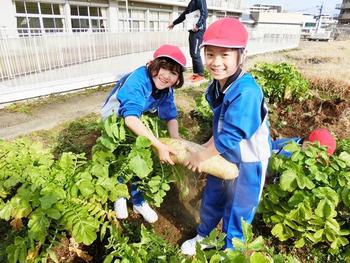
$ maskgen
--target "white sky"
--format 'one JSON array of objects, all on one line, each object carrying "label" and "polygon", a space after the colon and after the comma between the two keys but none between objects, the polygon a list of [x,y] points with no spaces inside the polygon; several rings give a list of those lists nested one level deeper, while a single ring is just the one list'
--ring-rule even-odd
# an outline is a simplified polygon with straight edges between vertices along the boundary
[{"label": "white sky", "polygon": [[269,4],[282,5],[284,10],[293,12],[297,11],[305,13],[315,14],[319,14],[319,8],[316,6],[321,6],[323,2],[323,9],[322,14],[326,14],[331,15],[339,13],[339,10],[335,9],[336,4],[341,4],[343,0],[293,0],[274,0],[276,1],[270,0],[242,0],[243,4],[248,7],[254,4]]}]

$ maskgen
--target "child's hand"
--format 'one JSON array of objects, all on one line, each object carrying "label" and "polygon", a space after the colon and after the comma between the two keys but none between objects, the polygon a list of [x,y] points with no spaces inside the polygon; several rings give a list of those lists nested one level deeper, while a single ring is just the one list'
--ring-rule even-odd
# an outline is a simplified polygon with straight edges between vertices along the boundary
[{"label": "child's hand", "polygon": [[172,159],[171,160],[170,154],[172,154],[176,155],[176,152],[170,146],[163,144],[162,144],[157,147],[159,158],[162,164],[163,163],[167,163],[171,165],[173,165],[175,164]]},{"label": "child's hand", "polygon": [[202,165],[205,159],[202,157],[201,152],[196,152],[192,150],[194,149],[188,148],[187,149],[190,154],[188,160],[184,163],[185,167],[186,167],[194,172],[202,173]]}]

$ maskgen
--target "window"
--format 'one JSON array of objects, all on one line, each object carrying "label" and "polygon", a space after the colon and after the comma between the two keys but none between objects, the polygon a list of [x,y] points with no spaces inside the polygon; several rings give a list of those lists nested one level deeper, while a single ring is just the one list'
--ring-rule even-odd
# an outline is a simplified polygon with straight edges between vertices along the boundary
[{"label": "window", "polygon": [[101,32],[105,31],[107,19],[106,8],[101,7],[81,6],[71,6],[71,15],[72,19],[71,20],[72,24],[73,32],[85,32],[90,30],[93,32]]},{"label": "window", "polygon": [[35,2],[19,1],[15,1],[16,12],[17,26],[20,36],[33,35],[40,35],[45,32],[45,33],[52,32],[63,32],[63,21],[64,17],[61,13],[61,8],[64,8],[58,4],[44,3]]},{"label": "window", "polygon": [[166,30],[171,20],[171,12],[169,11],[153,11],[153,10],[149,12],[150,14],[149,20],[150,26],[150,31],[162,31]]}]

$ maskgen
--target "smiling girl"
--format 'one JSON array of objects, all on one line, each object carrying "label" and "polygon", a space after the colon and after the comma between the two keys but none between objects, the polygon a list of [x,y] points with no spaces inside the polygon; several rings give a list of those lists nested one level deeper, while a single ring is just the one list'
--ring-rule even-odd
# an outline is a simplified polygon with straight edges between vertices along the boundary
[{"label": "smiling girl", "polygon": [[[169,133],[172,138],[179,138],[177,116],[177,111],[174,100],[174,89],[180,88],[184,82],[183,73],[186,66],[186,59],[183,53],[178,47],[171,45],[163,45],[154,52],[153,60],[146,65],[139,68],[121,78],[107,98],[102,108],[101,114],[104,119],[115,113],[119,116],[125,119],[125,125],[137,135],[147,137],[158,152],[160,161],[165,163],[174,164],[169,155],[174,152],[170,147],[160,142],[154,135],[142,122],[139,118],[144,112],[157,112],[160,119],[166,120]],[[158,218],[156,212],[150,208],[139,191],[132,189],[131,193],[134,206],[134,211],[141,214],[147,222],[154,223]],[[125,198],[120,198],[115,203],[115,208],[118,218],[126,218],[128,215]]]}]

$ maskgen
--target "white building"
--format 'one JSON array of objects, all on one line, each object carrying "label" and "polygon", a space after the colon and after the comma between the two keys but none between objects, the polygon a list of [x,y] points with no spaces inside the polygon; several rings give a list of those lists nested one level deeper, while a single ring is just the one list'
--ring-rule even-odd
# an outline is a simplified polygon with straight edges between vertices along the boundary
[{"label": "white building", "polygon": [[312,34],[318,32],[332,31],[335,27],[337,22],[334,18],[328,15],[314,16],[316,15],[310,14],[303,14],[303,16],[302,33],[301,31],[302,38],[307,38]]},{"label": "white building", "polygon": [[[0,0],[0,28],[9,30],[17,28],[17,32],[21,35],[50,33],[61,32],[102,32],[100,31],[121,32],[158,31],[166,29],[169,23],[175,19],[184,10],[188,3],[186,0],[144,0],[132,1],[128,0],[124,1],[114,0]],[[239,17],[243,10],[241,8],[241,0],[207,0],[209,16],[208,23],[220,17],[229,16]]]}]

